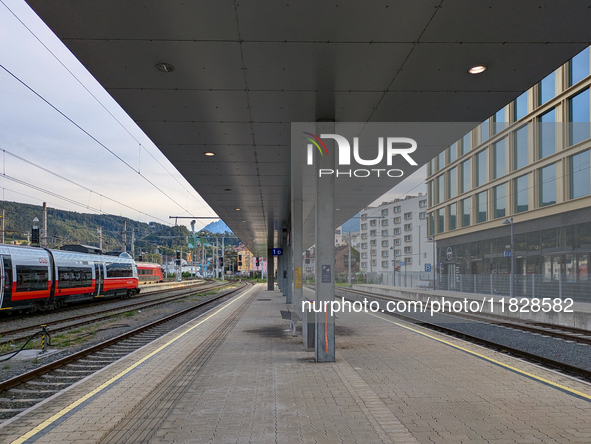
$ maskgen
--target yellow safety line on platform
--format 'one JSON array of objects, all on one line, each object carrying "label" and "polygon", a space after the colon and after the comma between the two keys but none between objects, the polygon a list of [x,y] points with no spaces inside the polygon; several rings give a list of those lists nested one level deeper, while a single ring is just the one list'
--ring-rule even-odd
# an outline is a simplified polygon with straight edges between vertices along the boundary
[{"label": "yellow safety line on platform", "polygon": [[544,378],[509,365],[501,362],[494,359],[444,340],[404,325],[371,313],[367,313],[375,317],[408,330],[412,331],[426,337],[447,345],[495,364],[531,378],[557,388],[584,398],[590,400],[591,400],[591,396],[583,392],[567,387]]},{"label": "yellow safety line on platform", "polygon": [[34,428],[11,443],[12,444],[20,444],[24,442],[52,424],[57,420],[84,402],[100,392],[152,357],[191,331],[240,299],[254,289],[255,286],[240,296],[234,299],[192,327],[175,337],[146,356],[119,373],[101,385],[69,405]]}]

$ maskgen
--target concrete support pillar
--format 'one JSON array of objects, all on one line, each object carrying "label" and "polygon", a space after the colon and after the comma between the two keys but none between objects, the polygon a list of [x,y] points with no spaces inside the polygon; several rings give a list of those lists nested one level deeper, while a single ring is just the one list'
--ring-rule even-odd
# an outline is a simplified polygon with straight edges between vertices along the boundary
[{"label": "concrete support pillar", "polygon": [[[316,204],[315,238],[316,252],[316,279],[315,290],[316,294],[315,303],[316,310],[322,306],[321,312],[316,313],[316,327],[315,358],[316,362],[335,362],[335,355],[334,316],[330,312],[330,307],[324,311],[325,303],[334,301],[335,293],[335,246],[334,242],[335,230],[335,174],[324,174],[320,177],[320,170],[335,170],[335,158],[336,152],[334,140],[324,139],[328,155],[320,156],[318,151],[314,152]],[[318,122],[316,134],[335,134],[335,122]]]},{"label": "concrete support pillar", "polygon": [[292,297],[293,291],[292,287],[293,283],[292,257],[292,248],[291,243],[288,245],[286,245],[286,249],[284,252],[284,256],[287,275],[286,282],[286,304],[292,304]]},{"label": "concrete support pillar", "polygon": [[277,256],[277,285],[279,290],[282,291],[283,282],[282,273],[282,256]]},{"label": "concrete support pillar", "polygon": [[303,252],[303,219],[302,214],[303,204],[301,199],[292,200],[292,246],[293,268],[294,275],[293,278],[293,291],[292,300],[293,308],[292,312],[296,312],[297,319],[301,319],[301,308],[303,296],[302,280],[303,272],[302,274],[303,262],[302,256]]},{"label": "concrete support pillar", "polygon": [[274,289],[274,257],[272,254],[272,249],[268,249],[267,252],[267,290],[269,291],[273,291]]}]

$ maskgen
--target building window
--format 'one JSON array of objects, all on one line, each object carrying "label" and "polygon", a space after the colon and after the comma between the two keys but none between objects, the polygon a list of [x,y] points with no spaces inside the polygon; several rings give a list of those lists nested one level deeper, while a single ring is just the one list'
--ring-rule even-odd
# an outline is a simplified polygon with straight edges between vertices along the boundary
[{"label": "building window", "polygon": [[361,254],[361,258],[364,259],[368,258],[367,257],[367,253],[366,252],[362,252]]},{"label": "building window", "polygon": [[457,205],[458,204],[454,203],[450,205],[449,206],[449,229],[452,230],[456,229],[457,225],[456,226],[457,212]]},{"label": "building window", "polygon": [[361,224],[361,230],[367,230],[367,223],[363,224]]},{"label": "building window", "polygon": [[454,162],[456,160],[457,156],[457,143],[455,143],[449,147],[449,162],[450,164]]},{"label": "building window", "polygon": [[489,139],[489,123],[490,119],[485,120],[480,126],[480,132],[481,136],[480,141],[482,143]]},{"label": "building window", "polygon": [[395,228],[394,230],[394,234],[397,235],[399,235],[401,233],[401,229],[399,228]]},{"label": "building window", "polygon": [[370,227],[374,227],[377,226],[377,220],[373,219],[374,220],[370,220]]},{"label": "building window", "polygon": [[376,256],[377,255],[376,250],[371,250],[371,256]]},{"label": "building window", "polygon": [[503,139],[493,145],[493,149],[494,163],[493,167],[494,169],[494,179],[501,177],[505,175],[505,140]]},{"label": "building window", "polygon": [[438,156],[438,165],[439,169],[442,169],[445,165],[445,151],[442,151]]},{"label": "building window", "polygon": [[405,260],[404,261],[406,265],[411,265],[412,263],[412,257],[405,257]]},{"label": "building window", "polygon": [[371,264],[372,262],[372,266],[376,266],[377,261],[374,259],[372,259]]},{"label": "building window", "polygon": [[522,168],[528,165],[528,126],[524,126],[514,132],[514,158],[515,170]]},{"label": "building window", "polygon": [[444,226],[444,209],[441,209],[437,210],[438,232],[439,233],[443,233],[445,229]]},{"label": "building window", "polygon": [[514,121],[517,121],[524,117],[528,113],[527,96],[527,91],[522,93],[518,98],[514,100]]},{"label": "building window", "polygon": [[401,254],[401,250],[397,249],[399,250],[394,250],[395,257],[396,256],[400,256]]},{"label": "building window", "polygon": [[413,230],[412,229],[412,224],[405,224],[404,226],[404,230],[407,231]]},{"label": "building window", "polygon": [[494,217],[497,218],[505,217],[506,211],[506,188],[504,184],[494,187],[494,206],[495,204],[494,213]]},{"label": "building window", "polygon": [[540,169],[540,207],[551,205],[556,203],[556,163]]},{"label": "building window", "polygon": [[457,194],[457,167],[454,167],[454,168],[450,170],[448,175],[449,193],[449,198],[454,198]]},{"label": "building window", "polygon": [[363,269],[367,268],[367,262],[362,262],[361,264],[361,268],[365,268]]},{"label": "building window", "polygon": [[367,214],[362,214],[361,216],[361,220],[366,220],[367,218]]},{"label": "building window", "polygon": [[394,240],[394,245],[401,245],[401,240],[402,239],[398,238]]},{"label": "building window", "polygon": [[381,233],[381,235],[385,237],[386,236],[388,236],[388,230],[386,229],[387,230],[382,230]]},{"label": "building window", "polygon": [[493,115],[493,134],[496,134],[505,129],[506,124],[505,120],[505,108],[503,107]]},{"label": "building window", "polygon": [[383,257],[387,257],[389,256],[389,252],[388,250],[384,250],[381,252],[381,256]]},{"label": "building window", "polygon": [[555,110],[553,109],[539,117],[539,137],[540,141],[539,152],[539,158],[542,159],[550,155],[555,153],[555,144],[556,140],[555,129]]},{"label": "building window", "polygon": [[375,246],[377,245],[377,241],[374,239],[372,240],[370,240],[370,244],[371,246]]},{"label": "building window", "polygon": [[588,150],[570,157],[570,169],[571,173],[570,178],[570,198],[573,199],[589,195],[591,194],[591,181],[590,164],[591,160],[590,151]]},{"label": "building window", "polygon": [[476,195],[477,201],[477,221],[478,223],[487,221],[487,193],[488,192],[484,191]]},{"label": "building window", "polygon": [[588,46],[587,48],[582,51],[570,60],[569,67],[569,87],[577,83],[582,80],[590,74],[590,56],[589,58],[590,50]]},{"label": "building window", "polygon": [[335,234],[340,235],[341,234],[341,230],[337,229],[336,231],[335,229]]},{"label": "building window", "polygon": [[486,183],[486,177],[487,161],[486,157],[488,151],[484,150],[477,154],[476,161],[476,171],[477,175],[476,180],[476,186],[480,186]]},{"label": "building window", "polygon": [[419,201],[419,208],[426,208],[427,206],[427,200],[423,200]]},{"label": "building window", "polygon": [[471,187],[471,182],[470,163],[470,159],[467,160],[461,164],[462,177],[461,188],[461,193],[464,193],[470,191]]},{"label": "building window", "polygon": [[555,97],[555,72],[553,72],[540,81],[538,85],[538,92],[539,98],[538,103],[540,106]]},{"label": "building window", "polygon": [[393,220],[394,224],[400,224],[401,222],[401,218],[399,217],[395,217]]},{"label": "building window", "polygon": [[376,230],[370,230],[370,236],[376,236]]},{"label": "building window", "polygon": [[401,212],[401,208],[400,206],[396,206],[395,208],[394,206],[394,213],[399,213]]},{"label": "building window", "polygon": [[412,240],[412,235],[405,235],[404,237],[404,241],[407,242],[411,242]]},{"label": "building window", "polygon": [[428,231],[431,235],[434,235],[435,233],[434,214],[434,212],[430,212],[429,214],[429,218],[428,225],[429,226]]},{"label": "building window", "polygon": [[388,268],[389,264],[389,261],[382,261],[382,268]]},{"label": "building window", "polygon": [[571,146],[589,138],[590,136],[589,124],[591,115],[590,112],[590,93],[588,88],[568,99],[569,111],[569,141]]},{"label": "building window", "polygon": [[445,198],[444,178],[444,173],[437,178],[438,188],[438,203],[440,203],[444,202]]},{"label": "building window", "polygon": [[428,182],[428,198],[429,206],[432,206],[433,204],[433,182],[432,180]]},{"label": "building window", "polygon": [[427,176],[428,176],[432,175],[433,171],[432,165],[433,161],[433,160],[432,160],[427,163]]},{"label": "building window", "polygon": [[470,226],[471,201],[470,203],[471,198],[467,198],[463,200],[462,201],[462,226],[465,227]]},{"label": "building window", "polygon": [[388,226],[389,221],[386,219],[385,219],[381,221],[381,226],[386,227]]},{"label": "building window", "polygon": [[463,155],[467,153],[468,153],[471,148],[470,138],[471,134],[472,133],[466,133],[468,134],[464,135],[461,141],[461,154]]},{"label": "building window", "polygon": [[515,191],[516,213],[528,211],[528,197],[529,193],[528,186],[528,175],[526,174],[515,179]]},{"label": "building window", "polygon": [[381,216],[383,217],[388,215],[388,209],[382,209],[381,212]]},{"label": "building window", "polygon": [[412,212],[407,212],[409,213],[404,213],[404,218],[405,220],[409,220],[412,219]]},{"label": "building window", "polygon": [[420,213],[419,214],[419,219],[421,219],[422,220],[427,218],[426,212],[422,212]]},{"label": "building window", "polygon": [[411,254],[412,252],[412,246],[405,246],[404,249],[404,253],[407,254]]},{"label": "building window", "polygon": [[367,249],[367,243],[362,243],[361,246],[362,249]]},{"label": "building window", "polygon": [[361,239],[367,239],[368,236],[367,233],[362,233],[361,235]]},{"label": "building window", "polygon": [[381,245],[383,247],[388,247],[388,245],[389,241],[387,240],[382,240]]}]

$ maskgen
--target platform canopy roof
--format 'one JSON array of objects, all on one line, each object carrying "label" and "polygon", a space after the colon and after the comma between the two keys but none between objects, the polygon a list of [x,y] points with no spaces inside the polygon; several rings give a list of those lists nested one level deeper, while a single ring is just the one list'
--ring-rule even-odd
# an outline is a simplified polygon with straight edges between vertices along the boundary
[{"label": "platform canopy roof", "polygon": [[[141,0],[61,1],[28,0],[29,4],[161,150],[207,202],[253,252],[262,254],[276,242],[290,215],[290,122],[332,119],[338,122],[444,121],[481,122],[587,46],[591,40],[590,2],[550,0],[407,0],[336,1],[302,0]],[[388,190],[376,186],[336,204],[343,207],[336,220],[341,223]],[[484,63],[489,70],[477,76],[467,74],[468,67]],[[174,72],[162,72],[155,67],[161,62],[174,66]],[[204,152],[215,152],[214,157],[205,157]],[[429,156],[438,155],[437,148]]]}]

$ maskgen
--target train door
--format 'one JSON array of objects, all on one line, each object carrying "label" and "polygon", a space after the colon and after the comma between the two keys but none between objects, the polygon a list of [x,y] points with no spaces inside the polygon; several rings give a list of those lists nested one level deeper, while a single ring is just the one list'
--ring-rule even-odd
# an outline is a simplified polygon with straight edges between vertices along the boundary
[{"label": "train door", "polygon": [[0,262],[1,276],[0,299],[0,307],[4,308],[11,305],[12,285],[13,281],[12,274],[12,261],[10,256],[2,256]]},{"label": "train door", "polygon": [[95,296],[99,296],[103,290],[104,282],[104,268],[102,263],[98,263],[96,262],[94,263],[95,271]]}]

